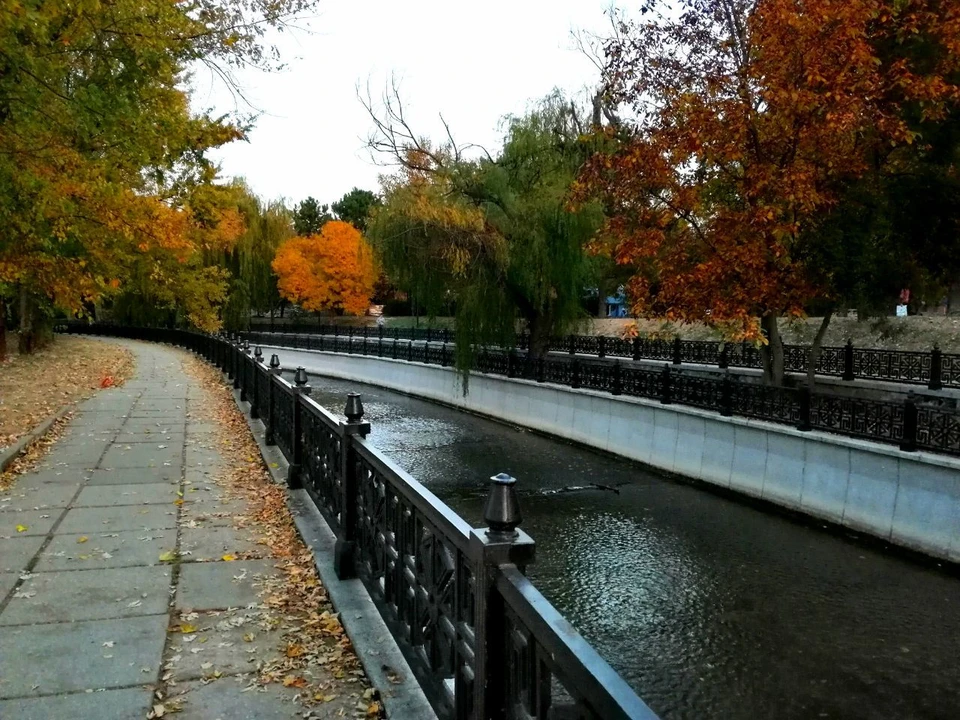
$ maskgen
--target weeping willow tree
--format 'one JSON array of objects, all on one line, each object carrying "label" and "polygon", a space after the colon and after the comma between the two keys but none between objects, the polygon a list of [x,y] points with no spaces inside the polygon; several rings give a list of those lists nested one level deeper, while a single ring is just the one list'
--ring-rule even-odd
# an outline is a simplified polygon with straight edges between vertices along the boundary
[{"label": "weeping willow tree", "polygon": [[412,294],[432,314],[452,302],[455,309],[458,367],[465,373],[472,364],[475,347],[487,344],[512,345],[518,328],[529,331],[532,354],[541,355],[548,351],[550,337],[567,332],[583,315],[581,299],[585,289],[596,283],[596,262],[585,250],[603,220],[601,208],[593,203],[571,208],[567,194],[589,149],[579,140],[584,132],[577,107],[555,92],[525,116],[506,118],[504,143],[496,157],[484,151],[478,159],[468,157],[475,148],[458,146],[448,131],[448,140],[438,147],[417,136],[407,124],[395,89],[385,100],[383,118],[371,112],[377,127],[369,146],[394,158],[400,171],[383,181],[383,205],[373,211],[368,231],[388,275],[400,288]]},{"label": "weeping willow tree", "polygon": [[221,315],[224,327],[229,330],[246,329],[249,325],[251,312],[262,313],[276,309],[280,303],[276,279],[271,266],[277,247],[293,234],[291,211],[280,201],[265,201],[253,193],[243,180],[237,179],[231,183],[230,188],[243,221],[244,230],[231,247],[224,249],[212,249],[205,253],[205,264],[223,269],[229,273],[230,278],[226,301],[223,305]]}]

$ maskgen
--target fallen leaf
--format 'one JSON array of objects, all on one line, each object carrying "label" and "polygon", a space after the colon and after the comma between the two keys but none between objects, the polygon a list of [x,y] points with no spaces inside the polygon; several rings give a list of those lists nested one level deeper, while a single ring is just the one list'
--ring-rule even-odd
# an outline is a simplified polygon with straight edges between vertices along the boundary
[{"label": "fallen leaf", "polygon": [[284,678],[282,683],[284,687],[294,687],[301,688],[306,686],[307,682],[305,678],[299,676],[289,675]]},{"label": "fallen leaf", "polygon": [[177,554],[175,550],[171,550],[160,553],[159,558],[160,562],[171,562],[177,560]]},{"label": "fallen leaf", "polygon": [[17,525],[16,526],[16,531],[19,533],[25,532],[29,529],[28,526],[22,525],[23,524],[19,524]]},{"label": "fallen leaf", "polygon": [[197,632],[197,627],[193,625],[189,624],[181,624],[180,629],[181,633],[188,634]]},{"label": "fallen leaf", "polygon": [[367,707],[366,711],[368,715],[372,716],[376,716],[380,714],[380,706],[379,702],[373,702]]},{"label": "fallen leaf", "polygon": [[87,536],[82,536],[77,539],[77,543],[80,544],[85,543],[89,540]]},{"label": "fallen leaf", "polygon": [[226,554],[222,556],[222,560],[228,562],[233,561],[236,559],[234,555],[230,554]]},{"label": "fallen leaf", "polygon": [[286,647],[285,653],[286,657],[290,658],[294,658],[302,656],[306,652],[302,645],[295,644],[291,644]]}]

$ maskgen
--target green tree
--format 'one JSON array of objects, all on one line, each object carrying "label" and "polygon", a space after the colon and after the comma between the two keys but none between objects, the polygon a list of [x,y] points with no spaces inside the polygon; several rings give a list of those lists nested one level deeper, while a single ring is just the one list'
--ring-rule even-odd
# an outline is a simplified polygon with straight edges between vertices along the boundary
[{"label": "green tree", "polygon": [[589,202],[571,210],[567,193],[588,150],[579,140],[584,130],[577,107],[555,92],[524,117],[507,117],[505,143],[496,158],[488,155],[471,161],[452,140],[436,149],[418,138],[405,123],[398,105],[387,103],[387,118],[377,120],[378,133],[372,140],[373,148],[391,152],[403,169],[383,184],[383,205],[374,211],[369,230],[387,272],[401,288],[413,294],[432,313],[452,299],[456,309],[458,367],[468,371],[476,345],[514,342],[518,319],[531,336],[531,348],[537,355],[547,351],[551,337],[565,332],[582,316],[581,301],[585,288],[594,283],[593,264],[585,248],[603,221],[600,206]]},{"label": "green tree", "polygon": [[380,204],[379,198],[371,191],[354,188],[340,199],[332,204],[331,208],[339,219],[350,223],[364,234],[366,230],[371,209]]},{"label": "green tree", "polygon": [[[0,214],[5,222],[0,242],[0,284],[17,295],[24,349],[33,343],[40,307],[75,313],[105,297],[120,293],[136,268],[150,263],[168,273],[157,282],[182,286],[175,295],[195,298],[197,258],[222,219],[203,214],[202,189],[214,183],[216,172],[206,152],[242,136],[245,128],[237,119],[192,113],[182,80],[190,66],[204,65],[229,82],[231,68],[241,66],[273,67],[277,55],[263,40],[268,29],[282,27],[311,4],[311,0],[205,0],[201,3],[160,0],[42,0],[7,3],[0,15]],[[209,313],[198,305],[198,319],[210,320]],[[159,277],[153,272],[141,276],[146,280]]]},{"label": "green tree", "polygon": [[293,214],[293,221],[295,234],[300,237],[307,237],[318,234],[325,223],[333,219],[328,204],[321,205],[314,197],[310,196],[297,205]]}]

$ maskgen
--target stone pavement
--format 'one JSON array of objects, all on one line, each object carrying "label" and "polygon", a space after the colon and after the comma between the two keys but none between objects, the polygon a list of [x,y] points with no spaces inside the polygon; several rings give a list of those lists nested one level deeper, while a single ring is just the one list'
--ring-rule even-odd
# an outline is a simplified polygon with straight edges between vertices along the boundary
[{"label": "stone pavement", "polygon": [[[129,342],[137,357],[136,375],[122,387],[106,390],[80,405],[62,437],[34,469],[18,478],[10,490],[0,491],[0,719],[124,720],[147,717],[159,703],[182,720],[325,717],[344,710],[332,703],[317,716],[292,701],[298,689],[255,683],[264,658],[280,644],[280,622],[258,598],[261,583],[278,572],[255,532],[234,521],[246,511],[242,500],[226,496],[214,478],[225,462],[214,439],[218,427],[207,418],[195,419],[209,392],[185,372],[187,353],[161,346]],[[353,698],[346,712],[356,714]]]}]

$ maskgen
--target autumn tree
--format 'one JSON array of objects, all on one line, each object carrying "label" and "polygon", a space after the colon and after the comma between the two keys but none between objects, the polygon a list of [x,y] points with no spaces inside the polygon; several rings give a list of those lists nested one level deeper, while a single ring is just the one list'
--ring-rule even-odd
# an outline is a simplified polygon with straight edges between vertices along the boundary
[{"label": "autumn tree", "polygon": [[331,208],[338,219],[351,223],[362,233],[366,231],[369,216],[372,209],[381,203],[376,194],[368,190],[354,188],[336,202],[332,203]]},{"label": "autumn tree", "polygon": [[371,249],[359,231],[347,222],[333,220],[324,224],[318,235],[291,238],[280,245],[272,266],[278,278],[279,292],[283,297],[309,311],[324,311],[339,314],[362,315],[367,311],[377,274]]},{"label": "autumn tree", "polygon": [[214,182],[215,169],[205,156],[209,150],[243,136],[244,127],[228,119],[191,111],[182,81],[188,67],[206,67],[229,82],[233,66],[271,67],[276,59],[263,34],[286,23],[309,5],[309,0],[252,0],[241,4],[220,0],[197,3],[172,3],[160,0],[123,0],[82,2],[46,0],[8,4],[0,14],[0,208],[4,231],[0,238],[0,285],[7,300],[16,296],[23,349],[31,349],[44,316],[55,311],[75,313],[106,297],[120,293],[136,267],[155,260],[166,273],[164,280],[179,295],[190,294],[194,257],[201,245],[221,231],[231,234],[225,217],[212,224],[204,217],[201,188]]},{"label": "autumn tree", "polygon": [[374,117],[378,127],[370,144],[400,164],[400,172],[384,180],[383,205],[373,212],[369,231],[390,277],[434,313],[452,300],[456,310],[458,367],[467,371],[478,344],[514,344],[518,321],[530,334],[533,353],[545,353],[551,337],[566,332],[583,314],[580,298],[593,281],[593,264],[584,249],[603,219],[598,205],[585,204],[577,209],[568,208],[567,193],[587,152],[579,137],[589,126],[576,106],[558,93],[547,98],[526,116],[506,118],[505,143],[495,157],[484,152],[473,158],[449,136],[445,144],[434,146],[418,137],[405,123],[396,94],[389,100],[385,118]]},{"label": "autumn tree", "polygon": [[[689,322],[706,322],[722,329],[727,336],[760,342],[768,380],[781,382],[783,374],[783,353],[777,319],[802,316],[812,304],[825,310],[811,366],[833,307],[870,288],[895,286],[908,270],[933,269],[946,253],[925,243],[926,258],[907,239],[897,213],[913,200],[896,196],[896,189],[937,150],[930,138],[957,107],[960,16],[957,5],[929,0],[804,0],[686,0],[680,4],[652,0],[644,3],[640,22],[618,19],[617,31],[607,44],[606,89],[609,98],[627,108],[629,121],[609,136],[611,150],[595,155],[581,179],[580,197],[600,196],[610,212],[600,244],[617,261],[638,266],[628,286],[638,314]],[[950,219],[951,233],[956,243],[957,225]]]},{"label": "autumn tree", "polygon": [[321,205],[316,199],[311,196],[297,204],[293,214],[294,230],[297,236],[304,237],[318,235],[325,223],[333,219],[329,205],[325,204]]}]

